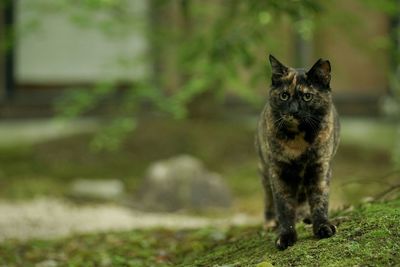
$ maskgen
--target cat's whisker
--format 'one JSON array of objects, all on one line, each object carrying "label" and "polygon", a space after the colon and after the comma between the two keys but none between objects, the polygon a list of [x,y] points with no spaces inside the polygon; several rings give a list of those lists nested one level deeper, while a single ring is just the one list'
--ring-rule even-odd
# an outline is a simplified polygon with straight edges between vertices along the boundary
[{"label": "cat's whisker", "polygon": [[283,117],[282,117],[278,118],[278,119],[274,121],[274,124],[276,124],[283,120]]},{"label": "cat's whisker", "polygon": [[274,121],[274,125],[277,129],[279,131],[285,124],[284,118],[282,117],[278,118],[278,119]]},{"label": "cat's whisker", "polygon": [[320,121],[315,119],[310,116],[305,116],[304,118],[304,122],[311,127],[312,132],[315,134],[318,130],[318,122],[316,121]]}]

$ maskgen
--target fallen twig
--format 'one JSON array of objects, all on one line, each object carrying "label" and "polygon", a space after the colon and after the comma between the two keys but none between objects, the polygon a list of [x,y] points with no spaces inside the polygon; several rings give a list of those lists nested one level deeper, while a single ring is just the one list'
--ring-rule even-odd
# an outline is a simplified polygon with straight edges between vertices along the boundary
[{"label": "fallen twig", "polygon": [[375,197],[374,199],[377,200],[382,200],[385,196],[394,191],[398,189],[400,189],[400,183],[398,184],[392,185],[391,187],[384,191],[380,193],[376,196]]}]

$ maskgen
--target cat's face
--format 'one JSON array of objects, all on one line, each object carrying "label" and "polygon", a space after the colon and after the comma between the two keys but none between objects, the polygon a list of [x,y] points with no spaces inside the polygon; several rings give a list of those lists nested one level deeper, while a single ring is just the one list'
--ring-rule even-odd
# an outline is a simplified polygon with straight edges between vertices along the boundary
[{"label": "cat's face", "polygon": [[284,125],[289,128],[296,128],[303,124],[316,128],[323,118],[328,112],[332,102],[330,88],[330,73],[331,69],[329,61],[320,59],[314,65],[309,71],[287,67],[280,63],[277,59],[270,55],[270,60],[272,68],[272,84],[270,92],[270,104],[274,119],[278,125]]}]

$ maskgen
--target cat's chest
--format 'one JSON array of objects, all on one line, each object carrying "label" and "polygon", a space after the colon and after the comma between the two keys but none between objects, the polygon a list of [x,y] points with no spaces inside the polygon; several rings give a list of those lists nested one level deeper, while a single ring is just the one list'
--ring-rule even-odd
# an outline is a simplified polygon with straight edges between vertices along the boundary
[{"label": "cat's chest", "polygon": [[310,145],[305,139],[305,135],[304,132],[300,132],[289,139],[277,139],[277,142],[279,146],[278,150],[282,156],[286,157],[289,159],[295,159],[301,156],[302,155],[309,149]]}]

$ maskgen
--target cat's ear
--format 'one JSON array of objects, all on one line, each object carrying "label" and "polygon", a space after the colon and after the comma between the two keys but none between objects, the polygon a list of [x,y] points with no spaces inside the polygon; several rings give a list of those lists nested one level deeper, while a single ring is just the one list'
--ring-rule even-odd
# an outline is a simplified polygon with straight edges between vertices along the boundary
[{"label": "cat's ear", "polygon": [[310,82],[314,84],[323,89],[330,89],[331,70],[331,66],[329,61],[328,60],[324,60],[320,58],[312,67],[307,73],[307,76]]},{"label": "cat's ear", "polygon": [[281,78],[286,76],[288,73],[288,67],[287,67],[284,65],[273,56],[270,53],[269,57],[270,65],[271,63],[272,75],[271,79],[273,85],[277,85],[281,79]]}]

